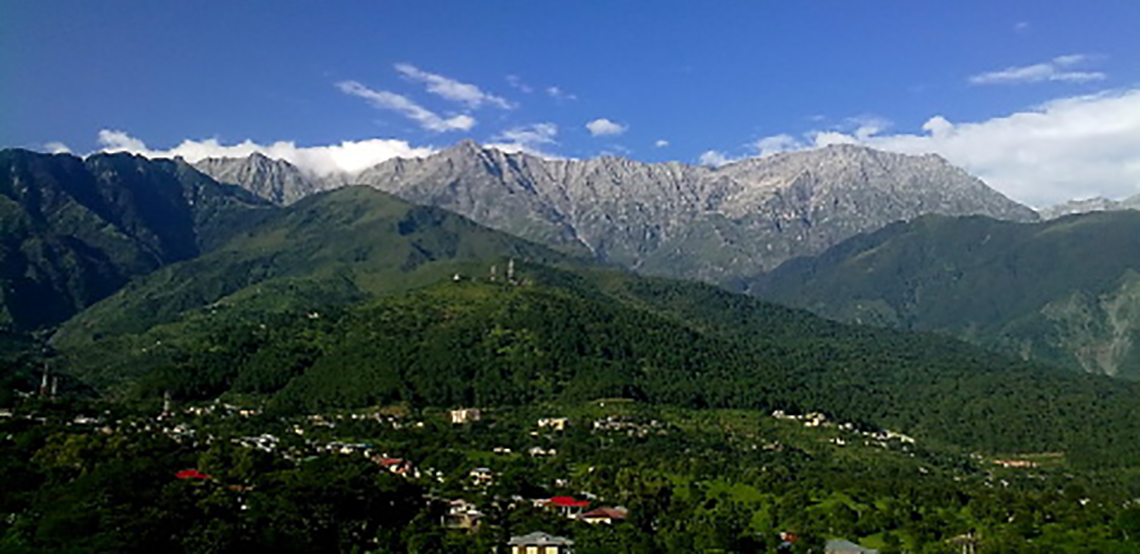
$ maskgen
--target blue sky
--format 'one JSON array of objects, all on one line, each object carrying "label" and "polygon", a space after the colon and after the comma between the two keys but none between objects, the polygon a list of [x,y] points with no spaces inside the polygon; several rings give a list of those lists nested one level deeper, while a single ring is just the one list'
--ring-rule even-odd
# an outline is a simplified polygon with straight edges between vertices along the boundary
[{"label": "blue sky", "polygon": [[901,2],[663,2],[447,1],[431,2],[121,2],[0,0],[0,97],[6,109],[0,121],[0,145],[86,153],[103,148],[195,156],[239,153],[237,143],[276,154],[315,171],[356,167],[392,155],[419,155],[466,138],[544,155],[583,158],[609,153],[641,160],[715,163],[838,142],[859,142],[895,151],[940,153],[1016,199],[1038,205],[1097,193],[1118,198],[1140,190],[1140,2]]}]

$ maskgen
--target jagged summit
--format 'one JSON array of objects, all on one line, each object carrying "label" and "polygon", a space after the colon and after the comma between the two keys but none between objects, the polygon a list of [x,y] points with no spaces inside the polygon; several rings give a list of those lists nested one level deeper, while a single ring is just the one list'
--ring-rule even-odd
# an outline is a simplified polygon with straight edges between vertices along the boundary
[{"label": "jagged summit", "polygon": [[306,196],[326,189],[324,182],[306,174],[288,162],[271,158],[260,153],[256,152],[247,157],[241,158],[206,158],[193,164],[195,168],[220,182],[239,185],[277,204],[290,204]]},{"label": "jagged summit", "polygon": [[581,160],[547,159],[525,153],[508,153],[467,139],[424,158],[391,159],[354,175],[315,180],[282,162],[201,162],[195,166],[221,181],[238,184],[280,203],[289,203],[309,193],[345,184],[365,184],[417,203],[441,207],[465,215],[479,223],[553,246],[588,250],[599,258],[644,272],[726,283],[773,268],[789,258],[818,253],[848,237],[928,213],[948,215],[981,215],[1017,221],[1034,221],[1039,217],[1030,209],[1012,201],[940,157],[897,154],[849,144],[743,160],[716,169],[673,162],[648,163],[612,156]]}]

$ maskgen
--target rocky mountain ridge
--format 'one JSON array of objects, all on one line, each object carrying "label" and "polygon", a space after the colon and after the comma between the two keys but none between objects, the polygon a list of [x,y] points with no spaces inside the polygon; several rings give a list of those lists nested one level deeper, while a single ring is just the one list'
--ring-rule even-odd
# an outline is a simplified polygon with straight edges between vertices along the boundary
[{"label": "rocky mountain ridge", "polygon": [[523,153],[506,153],[468,140],[424,158],[389,160],[351,176],[311,177],[294,183],[295,173],[235,169],[252,162],[240,159],[195,164],[201,170],[224,182],[236,184],[280,202],[343,184],[365,184],[416,203],[446,208],[484,225],[556,247],[590,252],[599,259],[650,274],[697,279],[728,285],[770,269],[793,257],[816,254],[850,236],[924,214],[981,215],[1015,221],[1036,221],[1039,216],[935,155],[910,156],[845,145],[744,160],[717,168],[676,163],[643,163],[613,156],[583,160],[547,159]]},{"label": "rocky mountain ridge", "polygon": [[220,182],[236,184],[276,204],[288,205],[326,188],[324,181],[308,176],[295,166],[286,161],[272,159],[260,153],[255,153],[245,158],[207,158],[192,164],[200,171]]},{"label": "rocky mountain ridge", "polygon": [[0,327],[27,330],[54,324],[120,288],[133,276],[146,274],[162,266],[196,256],[223,241],[230,233],[257,219],[251,216],[271,204],[240,188],[221,185],[180,160],[151,160],[128,154],[96,154],[83,159],[66,154],[50,155],[9,148],[0,152]]},{"label": "rocky mountain ridge", "polygon": [[1135,195],[1121,200],[1114,200],[1102,197],[1095,197],[1086,199],[1072,200],[1039,210],[1042,219],[1049,220],[1070,215],[1104,211],[1115,211],[1140,209],[1140,195]]}]

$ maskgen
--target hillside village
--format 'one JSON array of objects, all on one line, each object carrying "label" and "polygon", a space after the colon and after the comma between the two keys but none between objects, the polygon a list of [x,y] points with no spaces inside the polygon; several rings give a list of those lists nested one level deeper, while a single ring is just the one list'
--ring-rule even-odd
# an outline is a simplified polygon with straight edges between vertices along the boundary
[{"label": "hillside village", "polygon": [[[266,414],[262,407],[226,401],[171,407],[153,416],[117,416],[108,411],[74,413],[49,401],[33,408],[32,400],[20,407],[0,413],[0,423],[9,428],[56,428],[59,436],[136,441],[168,440],[197,454],[197,463],[165,468],[171,482],[182,481],[230,499],[237,512],[250,511],[263,491],[259,473],[271,467],[302,468],[322,460],[356,460],[373,468],[372,475],[388,475],[413,487],[415,511],[430,520],[441,541],[471,545],[499,541],[504,548],[540,538],[566,552],[590,552],[610,538],[669,523],[667,512],[656,512],[647,524],[646,510],[660,510],[644,500],[654,486],[682,495],[731,500],[730,506],[766,505],[767,492],[701,469],[698,457],[666,473],[631,473],[617,459],[668,450],[687,458],[705,450],[726,448],[755,472],[782,475],[772,484],[794,477],[791,468],[800,465],[873,463],[911,469],[907,480],[934,485],[947,479],[994,490],[1022,491],[1064,478],[1057,458],[1022,459],[984,455],[949,456],[924,449],[916,439],[886,430],[861,430],[855,424],[832,422],[823,413],[791,414],[779,410],[766,417],[728,411],[716,415],[655,410],[623,400],[598,401],[584,406],[411,411],[398,407],[281,417]],[[862,527],[837,526],[832,514],[818,521],[772,514],[744,534],[758,543],[788,550],[799,547],[864,543],[888,552],[907,543],[905,530],[860,536]],[[836,504],[816,492],[795,509],[801,516],[851,505],[849,499]],[[1074,500],[1078,509],[1111,510],[1102,501],[1084,495]],[[777,494],[773,507],[788,508]],[[53,457],[42,452],[35,457],[45,463]],[[836,490],[827,495],[848,498]]]}]

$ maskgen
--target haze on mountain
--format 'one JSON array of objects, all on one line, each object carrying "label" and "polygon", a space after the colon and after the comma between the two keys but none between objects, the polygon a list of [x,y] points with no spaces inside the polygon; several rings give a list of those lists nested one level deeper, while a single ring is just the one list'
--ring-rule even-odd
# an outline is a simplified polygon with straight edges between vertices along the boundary
[{"label": "haze on mountain", "polygon": [[798,256],[815,254],[852,235],[924,214],[983,215],[1016,221],[1034,221],[1039,216],[935,155],[913,156],[883,152],[852,145],[835,145],[820,149],[749,159],[715,168],[670,162],[653,164],[606,156],[587,160],[547,159],[524,153],[507,153],[467,141],[424,158],[392,159],[356,174],[315,178],[277,161],[270,172],[264,158],[210,159],[195,166],[221,181],[239,185],[278,203],[345,183],[366,184],[413,202],[448,209],[484,225],[551,246],[579,252],[647,274],[697,279],[727,285]]}]

